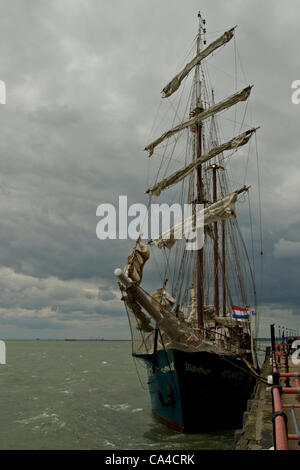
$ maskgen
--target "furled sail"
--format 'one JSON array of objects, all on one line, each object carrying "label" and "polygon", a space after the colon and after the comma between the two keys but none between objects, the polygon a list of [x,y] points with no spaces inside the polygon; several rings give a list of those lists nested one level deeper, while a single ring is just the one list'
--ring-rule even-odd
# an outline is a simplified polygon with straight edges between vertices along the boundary
[{"label": "furled sail", "polygon": [[195,213],[192,216],[188,217],[181,222],[175,225],[168,230],[162,233],[156,238],[152,240],[159,248],[166,247],[170,249],[177,240],[200,228],[210,224],[219,220],[223,220],[236,217],[235,208],[235,204],[239,191],[235,191],[227,196],[204,209],[196,209]]},{"label": "furled sail", "polygon": [[151,297],[152,297],[152,301],[155,306],[160,305],[164,307],[171,307],[175,304],[176,300],[167,292],[165,288],[161,288],[152,292]]},{"label": "furled sail", "polygon": [[137,241],[137,245],[128,257],[126,265],[124,269],[125,274],[131,279],[139,284],[141,282],[143,273],[143,268],[150,255],[149,248],[145,244],[141,242],[140,236]]},{"label": "furled sail", "polygon": [[150,193],[156,196],[160,195],[161,191],[175,184],[183,179],[191,173],[195,168],[226,150],[232,150],[244,145],[248,142],[253,133],[257,130],[257,128],[253,128],[226,142],[212,149],[207,153],[188,165],[165,178],[161,181],[157,183],[146,191],[145,193]]},{"label": "furled sail", "polygon": [[234,34],[235,27],[226,32],[207,47],[196,55],[193,60],[188,63],[181,72],[176,75],[164,88],[162,91],[163,95],[163,98],[168,97],[174,93],[179,87],[183,79],[188,75],[190,71],[204,59],[213,52],[220,47],[231,40]]},{"label": "furled sail", "polygon": [[173,135],[186,128],[197,124],[203,120],[220,112],[231,107],[241,101],[245,101],[249,97],[251,90],[252,86],[249,86],[244,89],[219,102],[208,109],[201,112],[192,118],[180,124],[161,135],[161,136],[144,148],[149,152],[149,156],[153,155],[154,148],[167,138]]},{"label": "furled sail", "polygon": [[134,297],[130,291],[127,291],[123,290],[122,300],[124,301],[128,309],[132,311],[133,312],[135,316],[137,321],[136,328],[139,330],[146,332],[150,332],[154,329],[151,324],[151,318],[147,317],[144,312],[143,312],[141,307],[136,301]]}]

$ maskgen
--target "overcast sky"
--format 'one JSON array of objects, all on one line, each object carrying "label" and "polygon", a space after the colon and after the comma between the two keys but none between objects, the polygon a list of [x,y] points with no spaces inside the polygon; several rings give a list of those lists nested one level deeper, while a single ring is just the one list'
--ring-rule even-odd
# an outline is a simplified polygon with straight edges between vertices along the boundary
[{"label": "overcast sky", "polygon": [[[236,24],[236,41],[247,79],[255,85],[251,99],[254,122],[260,126],[258,141],[261,174],[264,256],[264,288],[259,308],[265,325],[272,322],[300,329],[300,140],[299,127],[300,107],[291,102],[291,83],[300,77],[299,25],[300,21],[299,1],[293,0],[188,0],[113,0],[0,0],[0,77],[7,85],[7,103],[0,106],[0,218],[0,338],[130,338],[127,320],[113,274],[115,268],[124,264],[131,243],[122,241],[99,241],[96,236],[96,207],[102,203],[117,204],[119,194],[128,195],[130,202],[144,202],[143,193],[147,186],[148,164],[144,147],[147,143],[160,98],[161,89],[181,66],[197,32],[197,14],[199,7],[207,22],[208,43]],[[259,251],[259,230],[255,229],[255,245]],[[225,97],[221,82],[218,97]],[[221,68],[226,68],[219,53]]]}]

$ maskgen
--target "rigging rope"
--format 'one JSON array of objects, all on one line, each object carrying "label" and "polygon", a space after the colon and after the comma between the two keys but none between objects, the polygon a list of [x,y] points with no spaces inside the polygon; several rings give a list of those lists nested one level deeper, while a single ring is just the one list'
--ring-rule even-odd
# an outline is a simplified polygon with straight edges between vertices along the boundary
[{"label": "rigging rope", "polygon": [[260,240],[261,270],[261,280],[260,293],[260,297],[262,300],[263,296],[264,278],[263,280],[264,273],[263,268],[264,270],[263,249],[263,237],[262,220],[261,199],[261,193],[260,172],[259,166],[258,151],[257,138],[255,134],[256,161],[257,165],[258,192],[259,208],[259,222]]}]

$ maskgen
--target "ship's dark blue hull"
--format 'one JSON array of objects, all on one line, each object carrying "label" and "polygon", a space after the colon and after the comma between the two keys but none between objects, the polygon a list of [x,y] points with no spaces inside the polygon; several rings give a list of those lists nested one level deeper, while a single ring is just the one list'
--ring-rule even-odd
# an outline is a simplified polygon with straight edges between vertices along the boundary
[{"label": "ship's dark blue hull", "polygon": [[148,381],[153,413],[162,422],[168,426],[183,432],[199,432],[226,429],[231,429],[241,426],[248,399],[252,392],[256,381],[244,362],[235,356],[222,355],[206,352],[195,352],[191,353],[171,349],[167,351],[161,350],[153,354],[134,355],[146,361],[148,372]]}]

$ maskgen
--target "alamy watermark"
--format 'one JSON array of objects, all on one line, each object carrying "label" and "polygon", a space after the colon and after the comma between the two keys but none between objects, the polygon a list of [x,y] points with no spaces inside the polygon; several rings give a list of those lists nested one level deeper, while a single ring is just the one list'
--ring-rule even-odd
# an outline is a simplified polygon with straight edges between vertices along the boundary
[{"label": "alamy watermark", "polygon": [[291,85],[291,88],[296,90],[292,93],[291,98],[292,103],[298,105],[300,102],[300,80],[294,80]]},{"label": "alamy watermark", "polygon": [[0,80],[0,104],[6,104],[6,85],[4,81],[2,80]]},{"label": "alamy watermark", "polygon": [[97,223],[96,232],[97,238],[101,240],[127,239],[136,240],[140,237],[146,240],[155,240],[160,236],[162,240],[167,240],[171,238],[178,239],[184,238],[186,242],[185,249],[190,251],[195,250],[200,250],[203,246],[204,241],[203,204],[185,204],[182,206],[176,203],[169,205],[165,203],[161,204],[151,204],[149,208],[145,204],[136,203],[129,206],[127,196],[121,195],[119,198],[119,204],[117,208],[112,204],[107,203],[101,204],[97,207],[96,214],[102,219]]},{"label": "alamy watermark", "polygon": [[294,350],[292,354],[292,361],[294,365],[299,365],[300,363],[300,340],[294,340],[292,344],[292,349]]},{"label": "alamy watermark", "polygon": [[6,363],[6,345],[4,341],[2,340],[0,340],[0,365],[5,365]]}]

